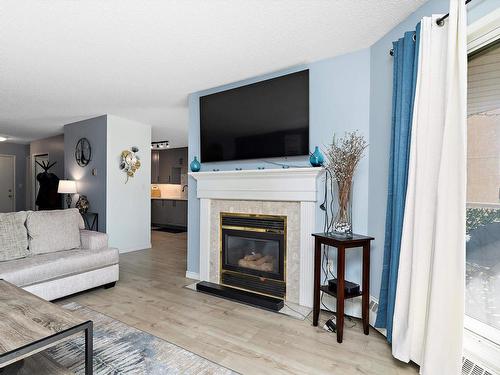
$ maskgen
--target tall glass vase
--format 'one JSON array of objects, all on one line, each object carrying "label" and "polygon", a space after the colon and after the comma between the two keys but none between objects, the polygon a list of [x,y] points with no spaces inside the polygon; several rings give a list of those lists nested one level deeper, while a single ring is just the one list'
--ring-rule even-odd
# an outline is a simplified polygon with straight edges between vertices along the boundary
[{"label": "tall glass vase", "polygon": [[351,238],[353,233],[352,228],[352,182],[341,182],[337,181],[337,212],[333,220],[333,230],[336,235],[345,237],[346,238]]}]

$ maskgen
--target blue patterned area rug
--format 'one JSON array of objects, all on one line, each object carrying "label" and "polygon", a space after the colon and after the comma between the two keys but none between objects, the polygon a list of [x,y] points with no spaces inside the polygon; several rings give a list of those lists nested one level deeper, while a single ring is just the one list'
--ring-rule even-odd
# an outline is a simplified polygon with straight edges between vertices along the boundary
[{"label": "blue patterned area rug", "polygon": [[[69,303],[62,307],[77,313],[84,318],[94,321],[94,375],[114,375],[125,374],[129,375],[156,374],[194,374],[232,375],[236,373],[228,369],[173,344],[140,330],[136,329],[110,317],[75,303]],[[45,355],[49,357],[59,364],[77,374],[84,374],[84,340],[83,335],[78,335],[47,350]]]}]

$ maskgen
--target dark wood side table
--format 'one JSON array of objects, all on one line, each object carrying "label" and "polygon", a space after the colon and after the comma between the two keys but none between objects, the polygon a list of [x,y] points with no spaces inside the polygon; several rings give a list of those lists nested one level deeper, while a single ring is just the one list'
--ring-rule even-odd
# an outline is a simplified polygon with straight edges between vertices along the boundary
[{"label": "dark wood side table", "polygon": [[85,224],[85,229],[94,231],[98,231],[99,230],[98,221],[98,213],[92,212],[86,212],[81,214]]},{"label": "dark wood side table", "polygon": [[[346,299],[362,296],[362,317],[364,333],[369,335],[369,309],[370,255],[370,243],[375,238],[367,236],[353,234],[352,238],[348,238],[337,236],[332,233],[317,233],[312,235],[315,239],[314,276],[313,324],[317,327],[320,310],[320,292],[324,292],[336,298],[336,312],[337,342],[342,343],[343,338],[344,316],[344,303]],[[345,294],[345,249],[363,247],[362,286],[360,293],[350,294]],[[327,285],[321,285],[321,277],[322,245],[331,246],[337,248],[337,292],[330,291]]]}]

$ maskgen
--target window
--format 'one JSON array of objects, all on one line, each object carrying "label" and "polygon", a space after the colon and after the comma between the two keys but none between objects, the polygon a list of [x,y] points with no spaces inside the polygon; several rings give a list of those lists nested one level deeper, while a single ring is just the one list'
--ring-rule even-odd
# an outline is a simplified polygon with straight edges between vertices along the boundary
[{"label": "window", "polygon": [[468,73],[468,120],[467,124],[468,140],[467,160],[466,267],[466,325],[473,326],[476,333],[500,345],[500,44],[496,43],[470,57]]}]

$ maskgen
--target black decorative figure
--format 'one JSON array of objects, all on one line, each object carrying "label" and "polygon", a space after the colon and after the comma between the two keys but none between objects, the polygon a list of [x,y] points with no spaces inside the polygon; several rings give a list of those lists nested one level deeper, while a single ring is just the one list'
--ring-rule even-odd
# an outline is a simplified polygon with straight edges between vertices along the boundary
[{"label": "black decorative figure", "polygon": [[49,169],[53,167],[57,163],[55,162],[52,163],[43,161],[42,163],[36,161],[36,163],[45,171],[38,174],[36,178],[39,184],[39,188],[37,197],[35,202],[39,210],[53,210],[62,208],[62,200],[60,194],[56,192],[58,191],[59,178],[53,173],[48,173]]}]

